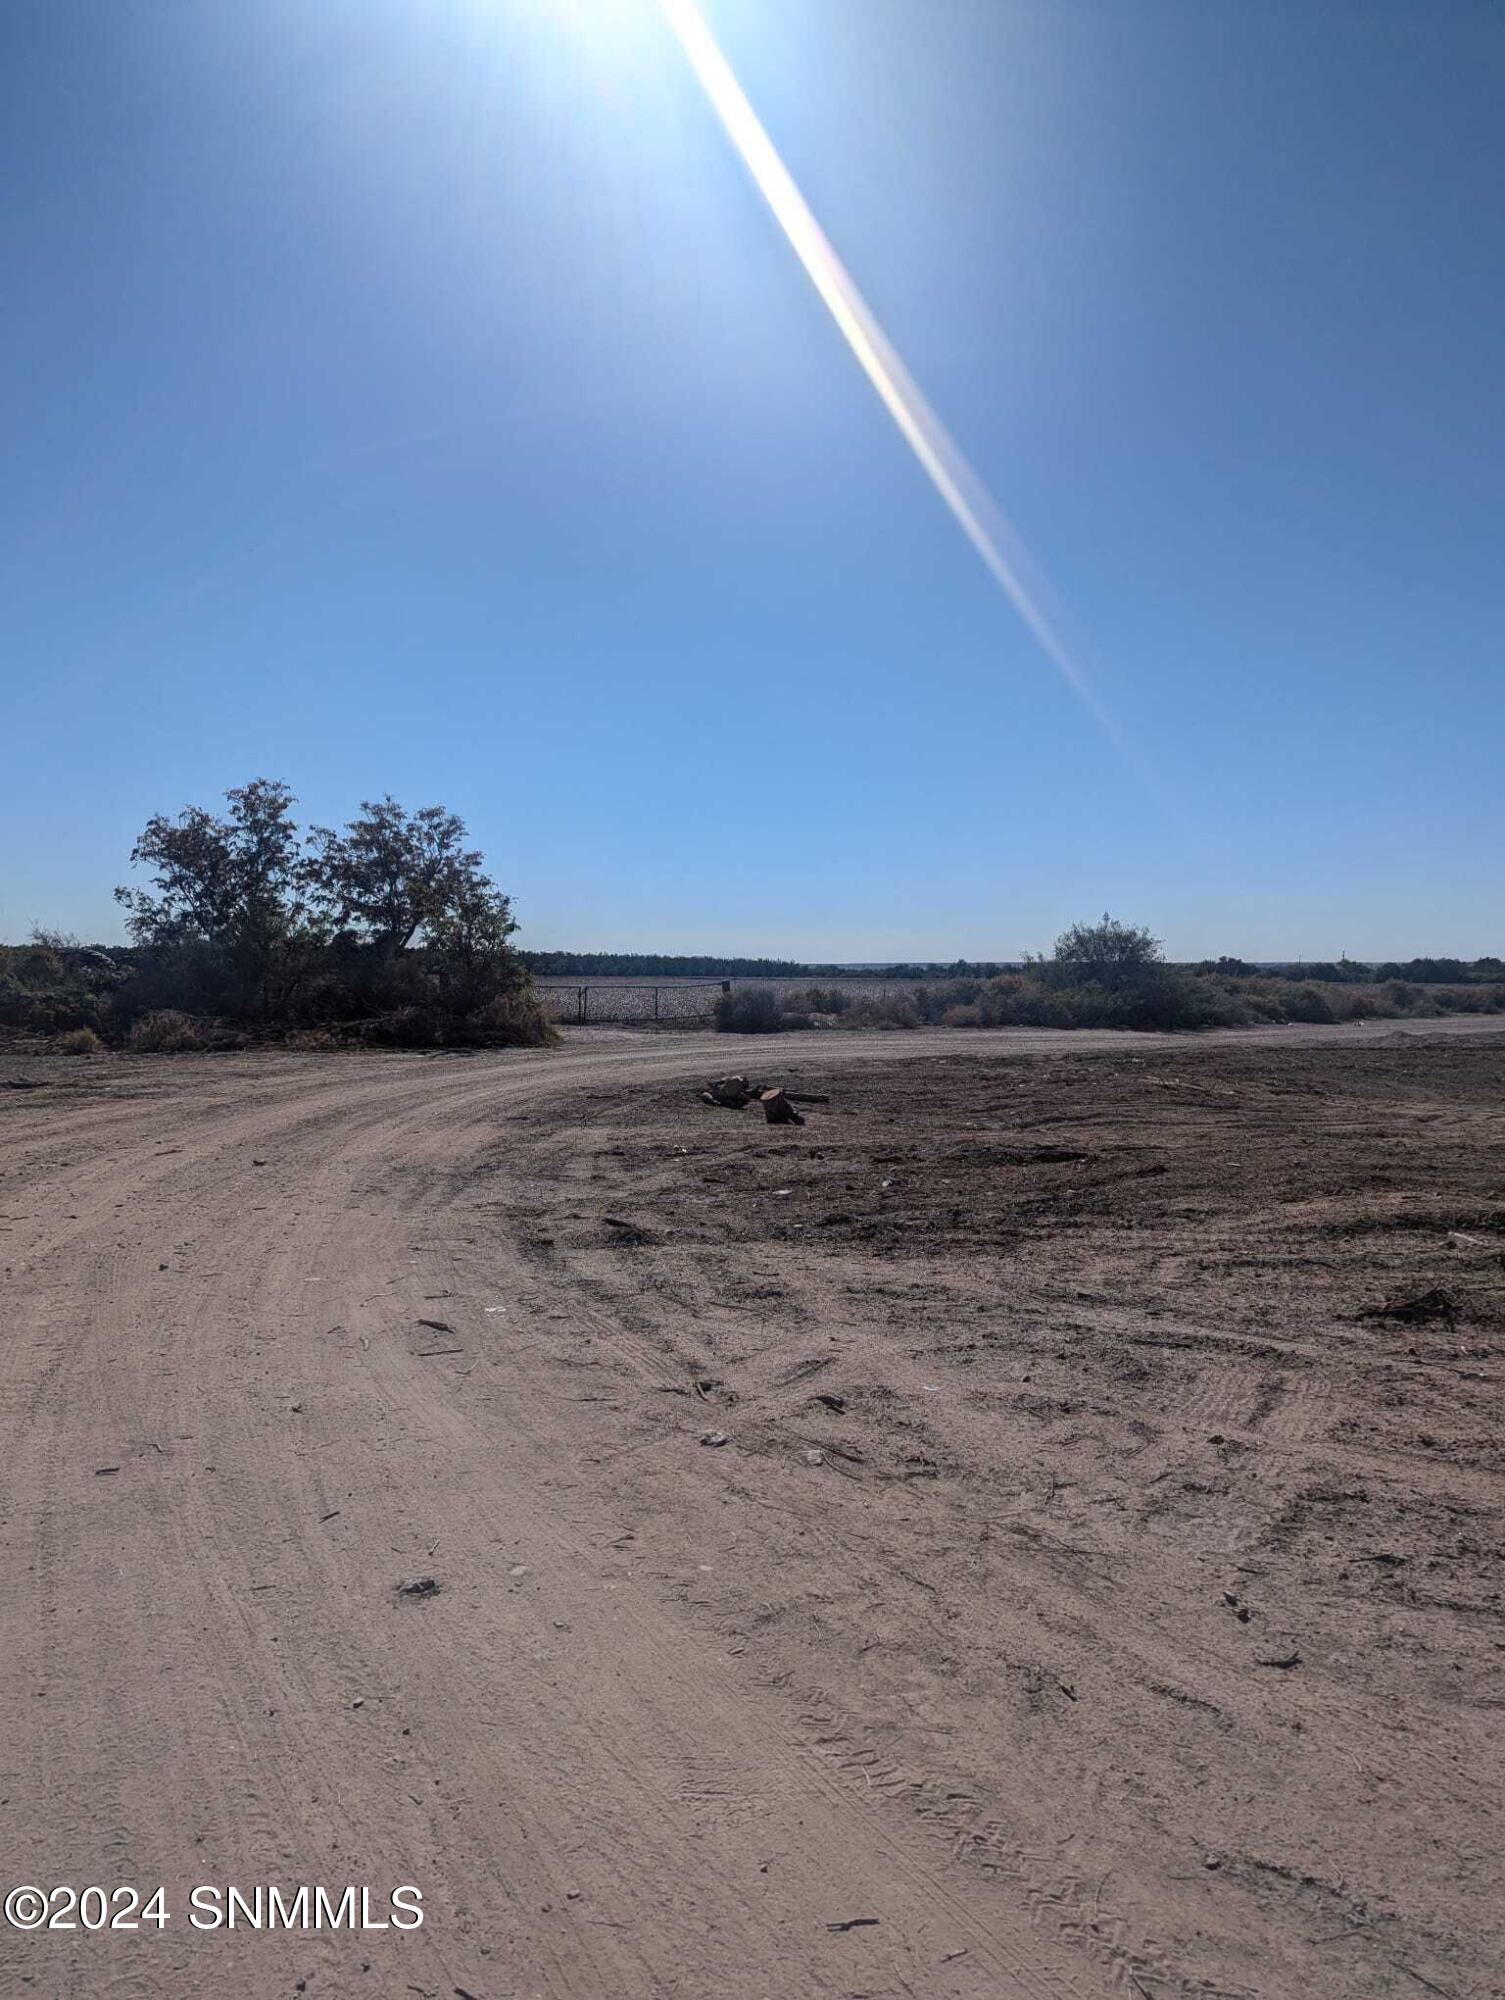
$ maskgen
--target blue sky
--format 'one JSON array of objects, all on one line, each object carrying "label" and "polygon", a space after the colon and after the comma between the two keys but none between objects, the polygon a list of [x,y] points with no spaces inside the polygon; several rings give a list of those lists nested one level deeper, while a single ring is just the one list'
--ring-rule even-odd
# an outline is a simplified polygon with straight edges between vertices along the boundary
[{"label": "blue sky", "polygon": [[1134,749],[1126,758],[1046,661],[920,472],[729,146],[653,0],[9,0],[0,11],[0,676],[0,936],[41,923],[118,937],[111,891],[142,821],[260,774],[286,778],[311,821],[334,822],[381,791],[462,812],[537,947],[760,950],[832,958],[1011,956],[1104,909],[1151,924],[1177,956],[1500,951],[1505,472],[1505,13],[1490,0],[1316,6],[1294,0],[705,0],[704,12],[784,159],[898,349],[1047,578],[1072,651]]}]

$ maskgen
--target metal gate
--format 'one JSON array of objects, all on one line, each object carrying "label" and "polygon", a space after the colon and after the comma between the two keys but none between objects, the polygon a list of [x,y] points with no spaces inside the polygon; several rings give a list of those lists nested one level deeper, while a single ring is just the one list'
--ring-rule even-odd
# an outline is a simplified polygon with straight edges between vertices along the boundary
[{"label": "metal gate", "polygon": [[731,981],[706,980],[687,982],[643,982],[537,983],[537,991],[547,1013],[554,1022],[568,1025],[710,1021],[718,997],[731,991]]}]

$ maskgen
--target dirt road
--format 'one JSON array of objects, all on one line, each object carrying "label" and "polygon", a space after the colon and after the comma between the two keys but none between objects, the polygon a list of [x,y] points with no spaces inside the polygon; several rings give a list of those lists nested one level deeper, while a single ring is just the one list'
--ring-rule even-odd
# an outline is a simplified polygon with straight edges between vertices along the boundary
[{"label": "dirt road", "polygon": [[[682,1084],[728,1062],[726,1041],[601,1035],[554,1052],[456,1058],[255,1056],[8,1065],[43,1087],[0,1092],[0,1252],[5,1292],[0,1883],[166,1886],[165,1928],[0,1936],[0,1991],[36,1994],[567,1996],[590,2000],[1261,1994],[1498,1994],[1489,1836],[1498,1848],[1502,1645],[1498,1590],[1500,1360],[1488,1333],[1505,1200],[1502,1044],[1481,1021],[1185,1040],[1079,1035],[802,1036],[733,1049],[838,1098],[799,1132],[703,1109]],[[1445,1326],[1384,1320],[1376,1337],[1237,1232],[1202,1240],[1196,1198],[1178,1193],[1178,1224],[1110,1208],[1178,1173],[1124,1124],[1082,1142],[1112,1077],[1155,1092],[1187,1147],[1229,1159],[1280,1118],[1228,1123],[1215,1092],[1262,1090],[1219,1067],[1326,1049],[1397,1072],[1379,1125],[1408,1145],[1465,1137],[1474,1179],[1437,1223],[1384,1241],[1453,1262]],[[296,1934],[192,1927],[194,1886],[370,1886],[374,1919],[397,1884],[422,1890],[422,1929]],[[904,1074],[994,1158],[904,1154],[928,1128],[858,1124],[863,1078]],[[1428,1368],[1430,1430],[1457,1419],[1469,1450],[1399,1459],[1382,1408],[1394,1375]],[[892,1210],[908,1179],[927,1191],[912,1215]],[[1314,1102],[1351,1087],[1310,1070]]]}]

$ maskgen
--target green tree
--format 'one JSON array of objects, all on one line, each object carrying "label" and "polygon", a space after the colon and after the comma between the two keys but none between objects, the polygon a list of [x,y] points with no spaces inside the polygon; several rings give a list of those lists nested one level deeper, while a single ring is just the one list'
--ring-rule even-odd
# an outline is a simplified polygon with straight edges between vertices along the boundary
[{"label": "green tree", "polygon": [[239,986],[242,1000],[264,1013],[272,1004],[280,961],[304,914],[299,836],[290,814],[294,796],[284,783],[259,778],[226,794],[229,812],[220,818],[199,807],[186,807],[176,819],[154,814],[131,850],[131,863],[154,870],[151,889],[116,888],[116,900],[127,910],[127,927],[136,943],[156,951],[208,946],[227,982]]},{"label": "green tree", "polygon": [[1095,984],[1111,990],[1139,985],[1159,977],[1165,963],[1160,943],[1147,929],[1119,923],[1106,912],[1098,924],[1074,924],[1056,939],[1049,967],[1053,983],[1061,985]]},{"label": "green tree", "polygon": [[334,929],[353,934],[391,959],[404,951],[419,938],[475,930],[481,923],[513,929],[508,901],[484,873],[481,852],[465,849],[466,829],[459,817],[435,805],[409,814],[389,795],[378,801],[367,801],[342,834],[326,828],[313,828],[306,876],[317,910]]},{"label": "green tree", "polygon": [[449,905],[427,921],[426,934],[444,1005],[459,1014],[471,1014],[505,995],[531,988],[531,976],[507,942],[518,927],[512,916],[509,899],[482,876],[464,883]]}]

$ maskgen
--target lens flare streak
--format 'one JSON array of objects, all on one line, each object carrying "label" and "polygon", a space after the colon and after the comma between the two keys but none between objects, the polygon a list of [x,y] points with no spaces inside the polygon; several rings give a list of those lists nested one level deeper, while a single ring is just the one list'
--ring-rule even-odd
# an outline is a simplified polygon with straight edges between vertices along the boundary
[{"label": "lens flare streak", "polygon": [[1128,755],[1128,746],[1036,600],[1039,594],[1022,581],[1028,562],[1012,529],[905,367],[812,213],[692,0],[659,0],[660,6],[726,132],[844,338],[907,443],[969,541],[1037,643],[1110,738]]}]

